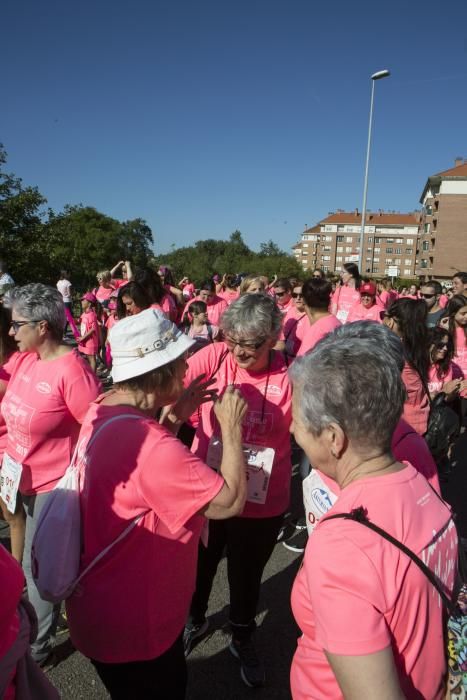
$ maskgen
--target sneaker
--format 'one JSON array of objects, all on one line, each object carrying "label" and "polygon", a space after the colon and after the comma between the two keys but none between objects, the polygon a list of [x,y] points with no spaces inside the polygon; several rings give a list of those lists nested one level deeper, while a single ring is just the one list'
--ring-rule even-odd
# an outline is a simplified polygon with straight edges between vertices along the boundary
[{"label": "sneaker", "polygon": [[262,663],[257,656],[253,640],[249,639],[242,642],[238,642],[232,639],[229,648],[232,655],[238,659],[241,665],[240,672],[242,680],[248,687],[253,688],[260,687],[265,684],[265,671]]},{"label": "sneaker", "polygon": [[307,528],[305,517],[295,520],[291,520],[293,527],[294,525],[295,530],[301,531],[302,530],[306,530]]},{"label": "sneaker", "polygon": [[305,550],[308,538],[308,534],[306,529],[299,531],[292,537],[287,540],[282,542],[283,546],[289,550],[295,552],[299,553],[303,553]]},{"label": "sneaker", "polygon": [[198,624],[190,622],[185,626],[183,638],[184,650],[185,658],[191,653],[195,640],[201,637],[205,634],[209,627],[209,623],[206,618],[203,622]]}]

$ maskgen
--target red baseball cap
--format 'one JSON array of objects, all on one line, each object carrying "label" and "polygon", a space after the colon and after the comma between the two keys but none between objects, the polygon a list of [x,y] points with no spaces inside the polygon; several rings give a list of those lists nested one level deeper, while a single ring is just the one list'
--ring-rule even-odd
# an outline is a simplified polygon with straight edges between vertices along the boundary
[{"label": "red baseball cap", "polygon": [[373,296],[377,295],[376,294],[376,285],[372,282],[366,282],[360,285],[359,292],[361,294],[367,294]]}]

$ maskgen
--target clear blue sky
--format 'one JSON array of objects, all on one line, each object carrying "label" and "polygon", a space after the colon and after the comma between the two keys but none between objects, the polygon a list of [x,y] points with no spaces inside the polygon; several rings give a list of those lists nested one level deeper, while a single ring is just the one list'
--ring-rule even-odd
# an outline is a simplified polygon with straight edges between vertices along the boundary
[{"label": "clear blue sky", "polygon": [[393,76],[376,84],[375,122],[368,200],[369,209],[415,210],[427,176],[453,166],[455,156],[467,156],[467,5],[466,1],[400,0],[385,3],[339,0],[321,3],[316,0],[159,0],[4,0],[1,11],[2,39],[0,47],[2,71],[0,138],[9,153],[9,169],[40,189],[53,209],[60,210],[66,203],[91,205],[118,219],[144,217],[153,229],[157,253],[207,237],[224,238],[238,228],[253,250],[270,237],[286,250],[296,242],[305,224],[311,226],[331,210],[361,208],[371,73],[388,67]]}]

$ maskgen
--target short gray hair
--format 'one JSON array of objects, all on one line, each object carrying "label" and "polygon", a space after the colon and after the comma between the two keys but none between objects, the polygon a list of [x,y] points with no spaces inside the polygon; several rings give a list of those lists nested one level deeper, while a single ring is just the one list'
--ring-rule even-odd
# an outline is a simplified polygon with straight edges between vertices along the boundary
[{"label": "short gray hair", "polygon": [[225,335],[233,333],[252,338],[278,338],[282,325],[282,314],[272,296],[261,294],[245,294],[230,305],[221,317],[220,325]]},{"label": "short gray hair", "polygon": [[38,321],[43,320],[47,321],[50,333],[54,339],[58,341],[62,339],[65,325],[65,310],[62,296],[58,290],[52,287],[39,283],[32,283],[12,289],[9,296],[9,301],[11,308],[26,319],[32,321]]},{"label": "short gray hair", "polygon": [[385,326],[369,322],[358,322],[341,327],[321,340],[309,354],[295,360],[289,371],[295,390],[298,394],[302,422],[312,434],[318,435],[332,423],[339,425],[346,435],[362,447],[379,447],[385,451],[389,450],[393,433],[401,416],[406,396],[406,392],[401,376],[403,358],[400,340]]}]

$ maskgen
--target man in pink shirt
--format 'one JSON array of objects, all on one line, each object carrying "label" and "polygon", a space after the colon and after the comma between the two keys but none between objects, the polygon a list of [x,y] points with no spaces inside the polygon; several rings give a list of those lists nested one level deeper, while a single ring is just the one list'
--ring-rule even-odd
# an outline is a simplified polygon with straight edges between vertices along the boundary
[{"label": "man in pink shirt", "polygon": [[226,300],[222,298],[215,293],[215,284],[212,280],[207,280],[201,284],[198,296],[188,302],[185,306],[182,317],[182,321],[192,302],[199,299],[207,304],[207,310],[208,320],[211,325],[220,326],[220,318],[228,306]]},{"label": "man in pink shirt", "polygon": [[364,320],[367,321],[373,321],[378,323],[382,323],[381,312],[384,306],[376,304],[376,294],[377,290],[374,282],[366,282],[361,284],[359,289],[360,297],[360,301],[352,307],[347,318],[347,323]]},{"label": "man in pink shirt", "polygon": [[329,312],[329,307],[332,291],[332,285],[328,280],[316,278],[310,278],[303,284],[302,291],[306,311],[310,326],[304,331],[301,345],[297,353],[297,357],[305,354],[311,350],[317,343],[322,338],[341,324],[337,317]]}]

